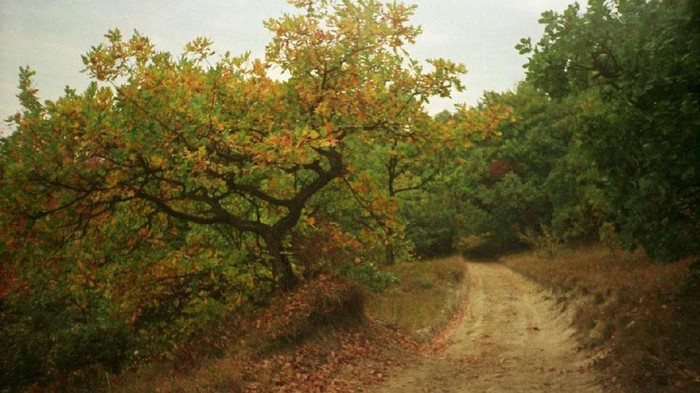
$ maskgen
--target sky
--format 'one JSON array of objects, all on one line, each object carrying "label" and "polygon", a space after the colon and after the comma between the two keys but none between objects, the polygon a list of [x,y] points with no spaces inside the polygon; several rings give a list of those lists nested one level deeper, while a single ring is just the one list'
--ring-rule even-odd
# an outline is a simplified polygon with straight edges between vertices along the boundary
[{"label": "sky", "polygon": [[[81,91],[90,81],[84,73],[81,57],[93,46],[105,42],[104,35],[110,28],[119,28],[127,38],[135,30],[149,37],[159,49],[178,54],[186,43],[197,37],[210,37],[214,42],[214,48],[221,52],[228,50],[234,55],[250,51],[254,57],[263,57],[265,46],[272,36],[263,26],[263,21],[295,10],[284,0],[0,0],[0,118],[4,120],[18,110],[17,89],[19,67],[28,65],[37,72],[35,83],[41,99],[55,99],[61,96],[65,85]],[[575,0],[404,0],[418,6],[412,22],[422,27],[423,33],[410,51],[416,59],[443,57],[466,65],[469,73],[462,79],[467,89],[464,93],[455,94],[452,99],[431,101],[428,108],[433,114],[445,109],[451,110],[458,103],[476,104],[485,91],[504,91],[512,89],[524,76],[523,64],[528,60],[513,48],[523,36],[538,39],[542,34],[542,26],[537,23],[540,14],[547,10],[560,11]],[[9,127],[3,123],[0,127],[0,133],[8,133]]]}]

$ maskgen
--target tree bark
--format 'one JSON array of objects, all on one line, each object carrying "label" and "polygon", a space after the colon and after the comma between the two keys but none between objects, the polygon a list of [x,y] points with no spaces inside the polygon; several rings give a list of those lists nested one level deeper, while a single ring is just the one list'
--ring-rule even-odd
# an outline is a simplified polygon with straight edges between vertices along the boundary
[{"label": "tree bark", "polygon": [[394,229],[388,226],[385,230],[386,237],[384,247],[385,245],[385,260],[384,262],[386,266],[390,266],[394,265],[395,261],[395,255],[393,241]]},{"label": "tree bark", "polygon": [[385,263],[388,267],[395,264],[395,257],[393,244],[392,244],[390,238],[385,246]]},{"label": "tree bark", "polygon": [[290,261],[284,253],[282,242],[282,237],[272,235],[265,239],[267,250],[271,259],[270,264],[274,279],[282,290],[290,290],[297,286],[299,280],[292,268]]}]

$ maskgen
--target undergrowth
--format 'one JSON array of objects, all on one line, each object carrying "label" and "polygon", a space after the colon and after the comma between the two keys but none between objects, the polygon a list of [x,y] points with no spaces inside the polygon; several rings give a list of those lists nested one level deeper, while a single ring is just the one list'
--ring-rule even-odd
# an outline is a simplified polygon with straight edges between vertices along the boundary
[{"label": "undergrowth", "polygon": [[[373,341],[374,336],[365,332],[362,292],[353,284],[328,275],[303,283],[296,291],[277,295],[267,307],[230,324],[228,330],[216,332],[218,340],[203,338],[200,343],[209,343],[201,346],[196,342],[173,362],[156,365],[151,368],[141,368],[117,379],[111,385],[114,392],[239,392],[290,392],[303,391],[314,392],[351,391],[363,379],[342,377],[346,367],[358,361],[390,364],[393,360],[382,358]],[[211,344],[212,340],[223,344],[218,351]],[[364,377],[371,381],[374,375]]]},{"label": "undergrowth", "polygon": [[[138,368],[118,377],[112,376],[109,381],[110,391],[115,392],[339,392],[362,391],[383,381],[391,368],[403,363],[407,355],[406,349],[417,349],[416,339],[426,340],[448,321],[457,304],[455,295],[465,274],[464,262],[459,258],[434,261],[405,263],[394,266],[388,271],[399,279],[383,293],[327,275],[304,283],[294,292],[277,295],[267,307],[230,323],[228,329],[214,332],[193,343],[174,361]],[[365,317],[365,312],[371,316],[371,321]]]},{"label": "undergrowth", "polygon": [[597,363],[600,368],[610,375],[609,388],[628,392],[700,392],[700,337],[700,283],[699,274],[692,275],[690,259],[673,264],[662,264],[654,262],[641,253],[611,252],[604,246],[596,245],[561,251],[549,258],[543,258],[532,252],[504,258],[504,263],[515,270],[558,292],[562,303],[574,306],[575,324],[586,347],[602,350],[604,354]]},{"label": "undergrowth", "polygon": [[400,264],[390,268],[390,272],[398,278],[399,283],[380,293],[367,293],[366,312],[372,317],[395,326],[400,331],[415,340],[423,343],[429,341],[448,321],[460,302],[459,293],[464,293],[465,262],[459,257],[426,261],[418,261]]}]

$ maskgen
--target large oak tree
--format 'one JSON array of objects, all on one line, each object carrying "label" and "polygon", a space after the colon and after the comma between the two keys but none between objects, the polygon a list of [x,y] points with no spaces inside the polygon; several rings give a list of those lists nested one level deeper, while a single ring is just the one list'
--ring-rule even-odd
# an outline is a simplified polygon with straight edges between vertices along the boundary
[{"label": "large oak tree", "polygon": [[67,242],[80,243],[82,233],[95,226],[118,226],[125,216],[164,216],[180,222],[221,227],[235,233],[253,233],[265,247],[267,265],[279,286],[290,289],[298,280],[284,246],[291,230],[297,225],[310,198],[347,172],[349,159],[365,153],[352,148],[352,139],[364,142],[393,138],[426,116],[424,105],[431,96],[449,96],[464,67],[442,59],[417,62],[406,52],[405,45],[413,42],[421,30],[408,22],[414,7],[376,1],[290,1],[301,13],[270,20],[264,25],[274,34],[263,59],[214,53],[209,40],[200,38],[190,42],[179,57],[156,49],[149,39],[137,33],[126,40],[117,29],[106,34],[107,43],[94,47],[83,57],[87,73],[95,80],[83,94],[71,90],[55,101],[40,102],[31,81],[32,70],[22,69],[20,98],[23,110],[12,118],[18,128],[2,145],[3,236],[9,244],[35,225],[59,225]]}]

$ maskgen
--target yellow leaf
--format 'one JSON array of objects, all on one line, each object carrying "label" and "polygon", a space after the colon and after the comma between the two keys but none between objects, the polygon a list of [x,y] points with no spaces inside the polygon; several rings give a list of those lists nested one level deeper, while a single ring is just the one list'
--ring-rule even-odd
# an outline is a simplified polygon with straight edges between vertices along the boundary
[{"label": "yellow leaf", "polygon": [[151,162],[155,167],[162,168],[164,164],[164,159],[161,157],[157,156],[153,156],[152,158],[151,156]]},{"label": "yellow leaf", "polygon": [[313,227],[315,225],[316,221],[314,217],[307,217],[306,219],[306,223],[311,226]]}]

